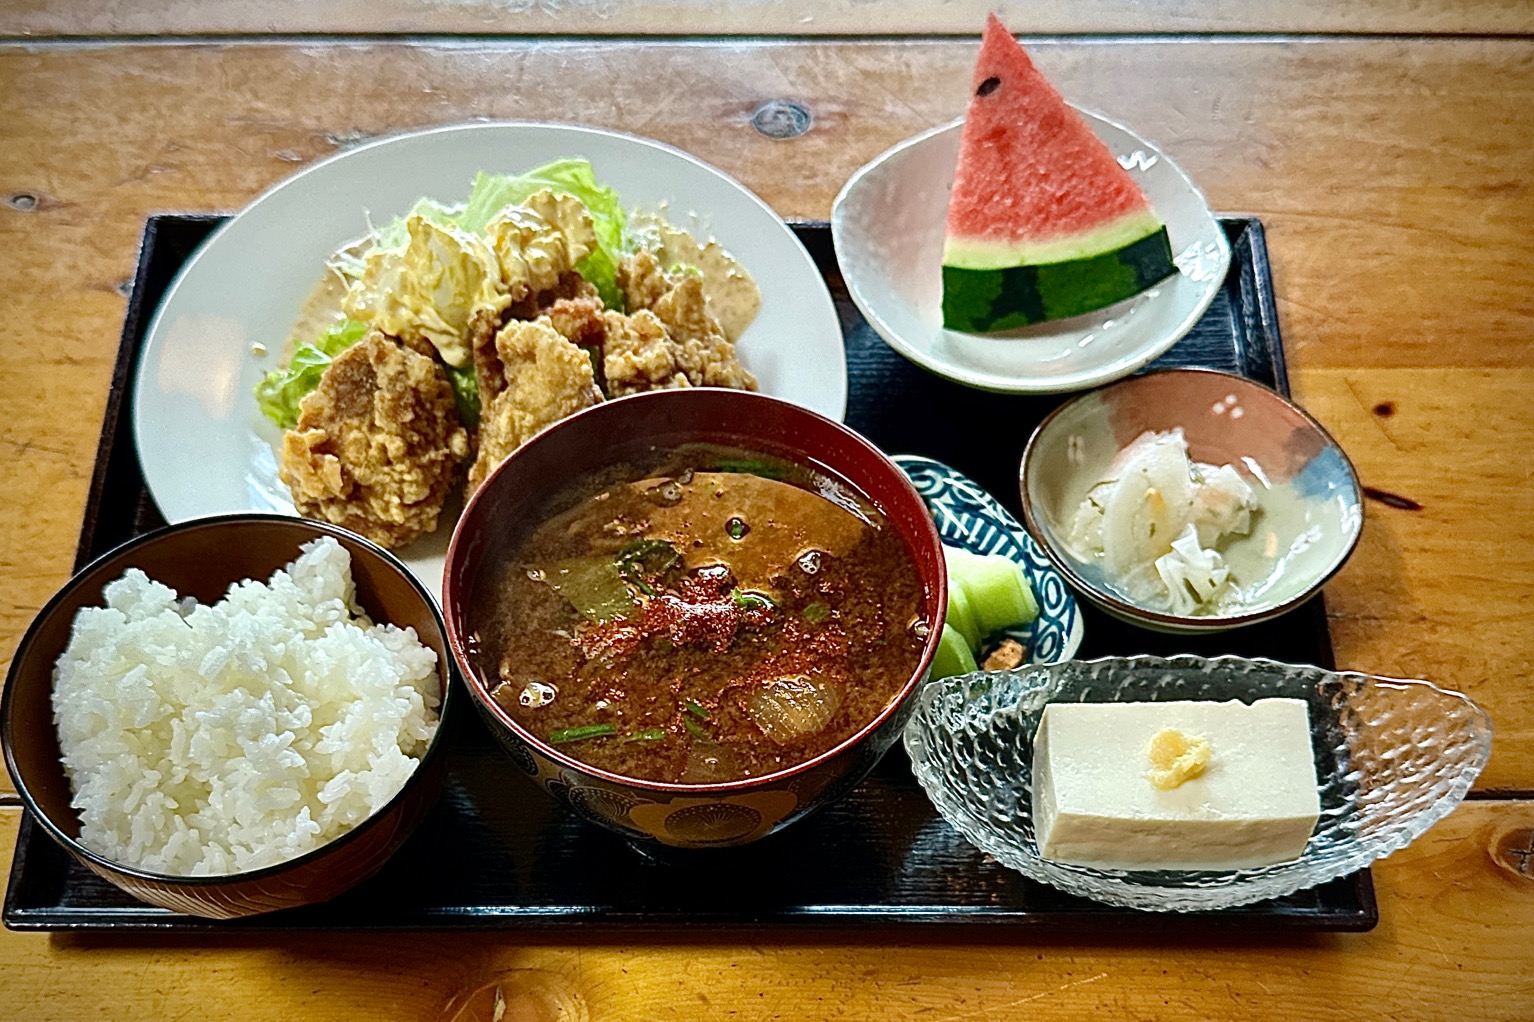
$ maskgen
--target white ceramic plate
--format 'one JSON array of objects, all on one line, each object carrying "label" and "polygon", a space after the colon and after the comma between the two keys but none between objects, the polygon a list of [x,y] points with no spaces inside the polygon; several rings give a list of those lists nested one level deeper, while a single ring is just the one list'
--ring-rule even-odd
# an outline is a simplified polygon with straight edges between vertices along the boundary
[{"label": "white ceramic plate", "polygon": [[1179,275],[1131,299],[1091,314],[993,334],[973,334],[943,329],[941,311],[941,265],[948,201],[958,155],[962,120],[932,130],[894,147],[855,173],[836,198],[831,221],[835,250],[851,297],[872,326],[898,353],[948,379],[987,390],[1020,393],[1054,393],[1086,389],[1127,375],[1156,359],[1188,332],[1208,308],[1228,270],[1231,254],[1225,234],[1192,181],[1164,154],[1123,127],[1088,111],[1079,112],[1136,180],[1166,224]]},{"label": "white ceramic plate", "polygon": [[[249,511],[294,512],[287,489],[277,478],[274,449],[281,432],[260,416],[251,390],[263,374],[276,367],[302,303],[321,278],[325,261],[336,248],[366,232],[368,216],[380,223],[405,212],[423,195],[454,203],[466,197],[476,171],[517,173],[558,158],[587,157],[601,181],[617,190],[627,207],[666,208],[669,219],[701,236],[712,236],[741,260],[762,288],[762,310],[738,341],[740,359],[757,377],[762,391],[840,420],[845,413],[846,377],[842,333],[828,290],[806,251],[775,212],[738,182],[683,152],[652,141],[597,129],[541,123],[483,123],[447,127],[378,140],[312,165],[266,192],[213,234],[184,267],[150,324],[133,387],[133,418],[138,457],[151,495],[170,523],[218,513]],[[443,558],[456,511],[450,508],[436,532],[397,552],[435,593],[439,590]]]}]

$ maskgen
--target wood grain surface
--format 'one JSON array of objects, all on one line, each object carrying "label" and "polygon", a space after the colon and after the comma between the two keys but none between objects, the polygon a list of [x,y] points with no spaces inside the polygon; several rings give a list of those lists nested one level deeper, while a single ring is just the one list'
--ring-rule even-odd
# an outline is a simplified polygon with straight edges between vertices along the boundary
[{"label": "wood grain surface", "polygon": [[1154,3],[1111,0],[777,0],[402,0],[333,0],[323,3],[282,0],[163,0],[149,5],[138,0],[11,0],[0,12],[0,35],[33,36],[316,33],[336,34],[783,35],[957,34],[977,36],[987,12],[995,9],[1019,34],[1218,33],[1346,33],[1477,34],[1520,33],[1534,29],[1534,11],[1522,0],[1291,0],[1285,3],[1254,3],[1249,0],[1160,0]]},{"label": "wood grain surface", "polygon": [[[1341,666],[1429,678],[1471,692],[1491,710],[1499,733],[1483,787],[1534,791],[1534,709],[1522,693],[1534,652],[1534,625],[1521,602],[1534,584],[1534,545],[1504,540],[1534,530],[1534,495],[1518,452],[1533,444],[1534,296],[1530,185],[1521,174],[1528,108],[1534,107],[1533,42],[1512,40],[1055,44],[1036,46],[1039,61],[1077,103],[1109,111],[1170,151],[1223,210],[1258,213],[1267,224],[1295,393],[1336,433],[1368,485],[1422,505],[1416,512],[1371,501],[1361,551],[1329,588]],[[785,216],[824,217],[844,178],[887,146],[960,113],[973,45],[955,42],[739,43],[707,47],[673,44],[59,46],[0,49],[0,98],[12,112],[0,150],[0,262],[14,287],[0,365],[0,435],[13,470],[0,498],[8,588],[0,605],[0,651],[9,652],[31,615],[68,574],[142,218],[155,210],[234,210],[303,163],[377,134],[474,118],[559,118],[636,131],[676,145],[734,173]],[[750,127],[751,112],[780,97],[802,104],[813,117],[809,132],[788,142],[768,139]]]},{"label": "wood grain surface", "polygon": [[[1361,935],[1189,935],[1172,920],[1148,918],[1144,931],[1088,940],[1062,933],[986,933],[966,940],[899,933],[871,941],[868,932],[806,935],[742,931],[642,937],[583,934],[559,941],[504,932],[481,934],[329,934],[113,937],[0,933],[0,983],[10,990],[5,1016],[18,1022],[94,1019],[260,1018],[290,1021],[350,1019],[490,1021],[497,987],[506,1003],[505,1022],[837,1019],[845,1022],[1114,1019],[1292,1021],[1296,1019],[1525,1021],[1534,998],[1534,878],[1516,869],[1534,827],[1534,808],[1527,803],[1475,800],[1375,870],[1382,925]],[[0,810],[0,857],[8,861],[17,810]]]},{"label": "wood grain surface", "polygon": [[[1498,732],[1483,792],[1534,793],[1534,711],[1524,693],[1534,660],[1534,509],[1527,453],[1534,445],[1534,245],[1526,158],[1534,93],[1534,39],[1451,36],[1527,32],[1525,3],[1107,3],[1039,3],[1018,31],[1423,32],[1442,38],[1100,39],[1040,42],[1033,52],[1070,98],[1128,123],[1172,152],[1222,210],[1257,213],[1267,225],[1295,393],[1336,434],[1380,499],[1369,502],[1362,546],[1327,591],[1341,666],[1429,678],[1469,692],[1490,709]],[[6,315],[0,323],[0,572],[0,655],[9,656],[23,628],[69,572],[142,219],[152,211],[233,210],[304,163],[376,134],[474,118],[566,119],[619,128],[669,141],[737,175],[785,216],[824,217],[845,177],[888,145],[960,113],[975,45],[968,38],[607,42],[560,39],[93,41],[0,44],[0,269]],[[492,1020],[499,989],[506,1019],[1273,1019],[1528,1019],[1534,991],[1534,800],[1476,799],[1376,870],[1382,924],[1364,936],[1189,937],[1173,923],[1105,939],[989,933],[967,939],[731,932],[645,937],[367,934],[157,939],[0,934],[0,1016],[29,1020],[218,1018]],[[754,31],[788,33],[970,32],[980,7],[964,4],[594,4],[494,0],[142,5],[23,0],[0,11],[0,33],[539,32]],[[813,120],[806,135],[776,142],[752,130],[751,114],[772,99],[801,103]],[[0,861],[8,861],[18,810],[0,808]]]}]

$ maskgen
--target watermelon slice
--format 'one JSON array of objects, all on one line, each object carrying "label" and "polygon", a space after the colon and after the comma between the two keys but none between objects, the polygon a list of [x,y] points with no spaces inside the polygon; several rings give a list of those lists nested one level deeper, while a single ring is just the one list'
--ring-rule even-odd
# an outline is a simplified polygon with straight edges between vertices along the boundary
[{"label": "watermelon slice", "polygon": [[943,261],[943,315],[946,328],[965,331],[994,331],[1087,313],[1124,300],[1176,273],[1167,232],[1139,187],[1088,125],[1041,74],[995,14],[990,15],[974,74],[949,209]]}]

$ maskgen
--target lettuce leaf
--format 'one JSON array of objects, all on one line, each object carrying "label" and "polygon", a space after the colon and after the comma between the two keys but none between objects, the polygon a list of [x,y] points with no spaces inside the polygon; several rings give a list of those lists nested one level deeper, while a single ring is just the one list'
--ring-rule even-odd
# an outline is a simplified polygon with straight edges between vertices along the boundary
[{"label": "lettuce leaf", "polygon": [[458,219],[460,227],[473,232],[481,232],[506,205],[523,203],[530,196],[543,189],[577,198],[585,205],[591,217],[598,243],[596,248],[574,268],[598,289],[606,306],[618,310],[623,310],[623,298],[616,282],[617,261],[624,248],[624,233],[627,216],[616,191],[599,183],[588,160],[566,159],[553,162],[519,175],[477,174],[465,207]]},{"label": "lettuce leaf", "polygon": [[[331,326],[313,344],[297,346],[287,367],[269,372],[256,386],[255,393],[261,413],[282,429],[296,428],[301,399],[317,387],[324,372],[339,354],[363,338],[368,332],[368,324],[348,319]],[[477,427],[481,407],[476,375],[473,368],[461,369],[443,365],[448,380],[453,388],[457,410],[461,421],[468,429]]]},{"label": "lettuce leaf", "polygon": [[400,248],[408,241],[405,224],[409,214],[419,215],[437,225],[457,227],[481,235],[487,226],[506,205],[523,203],[530,196],[543,189],[580,199],[591,215],[598,244],[593,251],[574,268],[599,291],[606,306],[623,312],[623,296],[616,283],[617,262],[626,245],[625,226],[629,218],[616,191],[599,183],[588,160],[564,158],[519,175],[477,173],[466,205],[449,205],[430,198],[419,199],[409,213],[371,230],[369,243],[363,251],[340,252],[331,258],[331,267],[351,279],[361,276],[364,251],[375,248]]},{"label": "lettuce leaf", "polygon": [[326,329],[312,344],[301,345],[296,348],[287,366],[269,373],[255,386],[255,394],[260,411],[280,428],[291,429],[296,427],[301,399],[317,387],[324,372],[336,356],[363,338],[368,330],[367,324],[353,320],[344,320]]},{"label": "lettuce leaf", "polygon": [[327,262],[328,267],[350,282],[359,278],[364,274],[366,253],[378,249],[401,249],[409,243],[407,221],[410,215],[417,215],[439,227],[456,227],[463,212],[463,204],[447,205],[429,197],[423,197],[416,202],[407,214],[395,217],[383,226],[369,225],[369,232],[358,244],[345,247],[333,254]]},{"label": "lettuce leaf", "polygon": [[467,429],[477,429],[481,410],[481,402],[476,373],[472,366],[464,369],[460,369],[443,364],[443,368],[454,391],[455,401],[460,420]]}]

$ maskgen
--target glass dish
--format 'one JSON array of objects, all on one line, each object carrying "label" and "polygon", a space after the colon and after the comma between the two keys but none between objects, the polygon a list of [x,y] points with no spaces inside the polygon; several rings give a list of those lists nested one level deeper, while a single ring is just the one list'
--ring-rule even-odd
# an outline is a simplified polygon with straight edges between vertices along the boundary
[{"label": "glass dish", "polygon": [[[917,778],[943,817],[977,847],[1026,876],[1073,894],[1117,906],[1156,911],[1208,911],[1283,896],[1354,872],[1410,843],[1459,804],[1489,759],[1492,731],[1489,715],[1467,697],[1427,683],[1235,657],[1134,657],[1027,666],[1005,672],[977,672],[929,683],[917,695],[917,707],[903,738]],[[1137,871],[1088,868],[1043,860],[1038,853],[1031,812],[1032,744],[1043,709],[1048,703],[1255,699],[1266,697],[1299,697],[1309,705],[1322,811],[1320,821],[1301,859],[1265,867],[1224,871]]]}]

